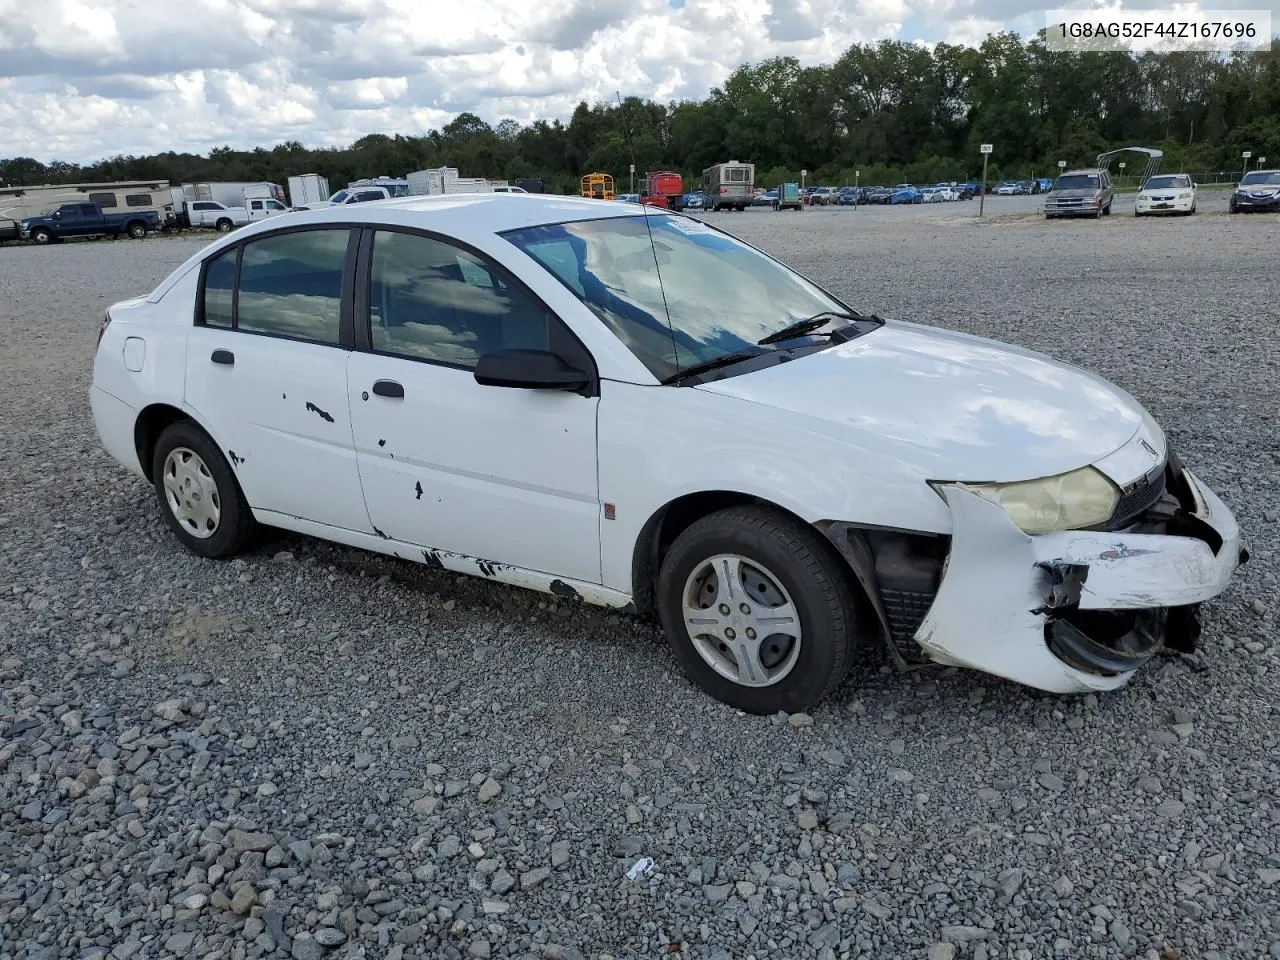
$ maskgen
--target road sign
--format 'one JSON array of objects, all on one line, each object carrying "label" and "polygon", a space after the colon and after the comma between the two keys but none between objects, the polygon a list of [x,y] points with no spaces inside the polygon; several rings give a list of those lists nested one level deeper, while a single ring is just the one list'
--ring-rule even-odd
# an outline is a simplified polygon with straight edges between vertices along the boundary
[{"label": "road sign", "polygon": [[633,163],[629,165],[629,173],[634,174],[636,170],[635,164]]},{"label": "road sign", "polygon": [[980,144],[980,154],[991,154],[993,151],[993,144]]},{"label": "road sign", "polygon": [[1252,155],[1251,151],[1245,151],[1241,156],[1245,159],[1249,159]]},{"label": "road sign", "polygon": [[1060,159],[1057,164],[1060,169],[1064,169],[1067,165],[1066,161]]}]

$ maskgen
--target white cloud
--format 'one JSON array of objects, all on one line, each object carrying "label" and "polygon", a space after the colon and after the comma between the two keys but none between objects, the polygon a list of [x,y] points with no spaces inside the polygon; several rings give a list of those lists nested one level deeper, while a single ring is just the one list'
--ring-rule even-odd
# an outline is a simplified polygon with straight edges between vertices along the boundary
[{"label": "white cloud", "polygon": [[498,0],[191,0],[162,4],[123,0],[0,0],[0,152],[85,162],[120,152],[196,151],[224,144],[250,148],[296,138],[312,145],[341,145],[372,132],[420,134],[467,109],[490,121],[567,117],[580,100],[612,99],[616,92],[658,99],[702,97],[738,65],[777,55],[794,55],[806,64],[834,61],[850,43],[888,38],[977,43],[991,30],[1038,23],[1042,6],[1022,0],[648,0],[565,0],[559,3]]}]

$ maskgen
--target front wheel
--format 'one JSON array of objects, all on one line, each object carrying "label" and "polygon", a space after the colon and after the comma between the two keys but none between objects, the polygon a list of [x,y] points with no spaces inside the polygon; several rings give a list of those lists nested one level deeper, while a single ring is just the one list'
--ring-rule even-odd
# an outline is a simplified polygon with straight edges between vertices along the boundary
[{"label": "front wheel", "polygon": [[707,693],[730,706],[755,714],[801,711],[821,701],[848,674],[857,633],[857,614],[852,585],[839,558],[819,532],[778,511],[759,507],[735,507],[716,512],[691,525],[676,539],[662,563],[657,590],[659,611],[667,638],[686,673]]},{"label": "front wheel", "polygon": [[217,559],[233,556],[245,546],[254,528],[252,513],[225,457],[206,433],[191,421],[180,421],[165,429],[158,440],[152,459],[152,477],[165,519],[179,541],[189,550],[203,557]]},{"label": "front wheel", "polygon": [[34,242],[38,244],[45,245],[49,244],[52,239],[52,235],[47,229],[37,229],[32,232],[31,237]]}]

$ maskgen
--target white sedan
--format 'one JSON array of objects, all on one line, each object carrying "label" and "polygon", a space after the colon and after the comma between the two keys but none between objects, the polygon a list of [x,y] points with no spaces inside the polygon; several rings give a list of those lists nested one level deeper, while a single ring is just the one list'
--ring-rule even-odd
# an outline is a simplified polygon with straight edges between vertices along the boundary
[{"label": "white sedan", "polygon": [[154,485],[160,509],[177,540],[200,556],[221,559],[246,548],[258,523],[581,601],[658,615],[681,666],[713,697],[757,714],[810,707],[840,683],[866,640],[881,640],[900,666],[931,661],[974,668],[1052,692],[1119,688],[1162,646],[1187,648],[1196,640],[1198,604],[1222,591],[1246,555],[1232,512],[1171,453],[1161,430],[1130,395],[1088,372],[985,339],[862,314],[772,258],[710,226],[678,214],[572,198],[474,194],[354,204],[253,224],[205,247],[148,294],[111,306],[101,324],[91,394],[95,426],[109,454]]},{"label": "white sedan", "polygon": [[1176,214],[1190,215],[1196,212],[1197,187],[1188,174],[1182,174],[1153,176],[1145,182],[1135,199],[1135,217],[1162,214]]}]

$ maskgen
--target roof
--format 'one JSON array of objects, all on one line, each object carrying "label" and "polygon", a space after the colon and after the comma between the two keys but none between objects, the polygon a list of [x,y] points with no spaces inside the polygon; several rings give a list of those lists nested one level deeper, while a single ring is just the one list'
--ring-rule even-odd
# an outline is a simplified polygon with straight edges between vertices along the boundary
[{"label": "roof", "polygon": [[[527,226],[568,221],[610,218],[637,214],[636,208],[613,201],[569,196],[508,193],[478,193],[404,197],[289,213],[288,225],[308,223],[348,223],[387,224],[431,228],[462,237],[479,233],[496,233]],[[259,222],[264,229],[280,228],[286,221],[273,218]]]}]

